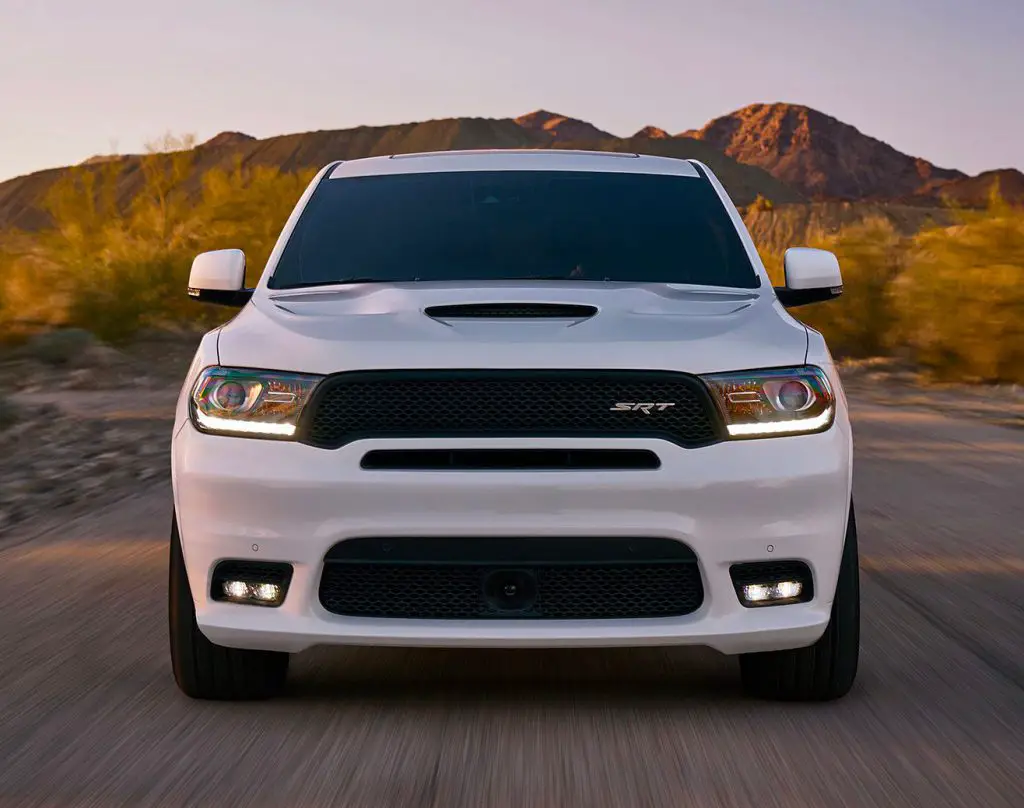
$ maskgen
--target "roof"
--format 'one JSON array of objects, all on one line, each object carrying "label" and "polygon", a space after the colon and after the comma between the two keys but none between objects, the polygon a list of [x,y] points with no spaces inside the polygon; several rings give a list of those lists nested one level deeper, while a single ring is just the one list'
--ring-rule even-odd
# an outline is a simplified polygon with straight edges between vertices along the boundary
[{"label": "roof", "polygon": [[373,157],[341,162],[329,174],[329,179],[362,176],[459,171],[535,170],[540,171],[582,171],[676,175],[688,177],[700,177],[698,171],[690,161],[671,158],[630,153],[552,149],[497,150],[459,150]]}]

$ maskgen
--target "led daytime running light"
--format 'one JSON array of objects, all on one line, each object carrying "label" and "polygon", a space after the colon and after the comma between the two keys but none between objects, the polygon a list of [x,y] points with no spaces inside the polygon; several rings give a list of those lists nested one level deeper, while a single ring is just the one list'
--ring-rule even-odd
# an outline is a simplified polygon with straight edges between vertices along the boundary
[{"label": "led daytime running light", "polygon": [[728,424],[727,429],[730,436],[745,436],[793,434],[816,431],[826,426],[832,420],[833,412],[831,407],[822,413],[812,418],[760,423]]},{"label": "led daytime running light", "polygon": [[244,421],[210,416],[200,412],[196,412],[196,419],[201,427],[212,432],[231,432],[235,433],[283,436],[294,436],[296,428],[294,424]]}]

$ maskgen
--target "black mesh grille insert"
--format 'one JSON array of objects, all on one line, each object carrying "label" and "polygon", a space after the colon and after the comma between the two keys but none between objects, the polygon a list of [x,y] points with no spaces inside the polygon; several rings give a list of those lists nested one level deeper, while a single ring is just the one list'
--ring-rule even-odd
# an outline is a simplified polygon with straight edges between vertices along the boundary
[{"label": "black mesh grille insert", "polygon": [[597,311],[596,307],[585,305],[534,303],[491,303],[489,304],[465,304],[427,307],[424,312],[431,317],[441,319],[464,319],[468,318],[481,319],[535,319],[539,318],[582,319],[592,317]]},{"label": "black mesh grille insert", "polygon": [[643,618],[686,615],[700,608],[704,594],[697,560],[690,549],[672,540],[644,539],[429,539],[359,539],[341,543],[327,557],[319,591],[320,603],[331,613],[353,616],[423,619],[558,619]]},{"label": "black mesh grille insert", "polygon": [[686,374],[658,371],[498,370],[420,371],[382,371],[339,373],[321,383],[303,416],[299,439],[318,447],[335,448],[360,438],[385,437],[530,436],[657,437],[688,447],[704,446],[720,439],[721,431],[715,407],[701,381]]}]

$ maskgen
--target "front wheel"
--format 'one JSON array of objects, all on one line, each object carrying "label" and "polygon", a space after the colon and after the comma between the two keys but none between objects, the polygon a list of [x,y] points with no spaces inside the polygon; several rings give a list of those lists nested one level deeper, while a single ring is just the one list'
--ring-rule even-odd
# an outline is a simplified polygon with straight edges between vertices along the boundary
[{"label": "front wheel", "polygon": [[810,647],[740,655],[740,664],[743,687],[751,695],[763,698],[792,701],[825,701],[840,698],[848,693],[855,680],[858,666],[860,617],[859,564],[855,515],[851,504],[840,569],[829,624],[821,638]]},{"label": "front wheel", "polygon": [[179,689],[191,698],[210,700],[255,700],[273,697],[282,691],[286,682],[289,654],[280,652],[237,649],[216,645],[203,635],[196,622],[194,602],[186,573],[176,519],[172,525],[170,541],[169,584],[169,621],[171,657],[174,677]]}]

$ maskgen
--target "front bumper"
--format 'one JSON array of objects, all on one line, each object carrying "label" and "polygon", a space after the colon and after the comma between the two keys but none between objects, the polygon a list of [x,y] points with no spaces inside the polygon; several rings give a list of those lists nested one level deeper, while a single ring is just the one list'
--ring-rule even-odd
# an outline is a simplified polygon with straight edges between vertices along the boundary
[{"label": "front bumper", "polygon": [[[519,439],[368,440],[325,451],[300,444],[200,434],[188,422],[175,434],[172,452],[174,495],[180,535],[200,629],[211,640],[224,646],[296,652],[320,644],[508,647],[702,645],[730,654],[808,646],[819,638],[827,625],[840,561],[850,497],[850,437],[847,424],[840,420],[828,431],[816,435],[729,442],[688,450],[659,440],[587,439],[585,447],[651,449],[662,459],[658,470],[605,472],[369,471],[359,468],[363,454],[377,448],[580,448],[584,441],[568,439]],[[337,616],[322,608],[317,594],[325,553],[346,538],[382,536],[651,536],[681,540],[697,553],[706,596],[698,611],[682,617],[606,620],[418,620]],[[808,563],[814,578],[814,599],[806,603],[751,609],[740,605],[728,572],[732,563],[794,559]],[[212,568],[223,558],[293,563],[294,573],[285,603],[275,609],[212,601],[209,597]]]}]

